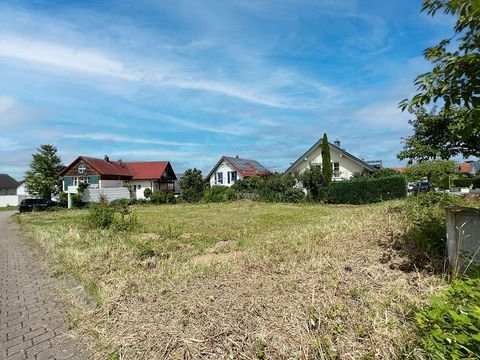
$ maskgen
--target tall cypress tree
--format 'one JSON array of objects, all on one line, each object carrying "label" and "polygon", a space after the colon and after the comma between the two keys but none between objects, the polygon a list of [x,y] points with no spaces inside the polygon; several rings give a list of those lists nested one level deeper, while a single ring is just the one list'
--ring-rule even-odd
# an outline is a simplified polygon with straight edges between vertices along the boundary
[{"label": "tall cypress tree", "polygon": [[322,172],[326,186],[327,186],[331,183],[333,172],[333,170],[331,162],[331,157],[329,144],[328,140],[327,135],[328,134],[324,133],[322,142],[321,146],[322,160]]}]

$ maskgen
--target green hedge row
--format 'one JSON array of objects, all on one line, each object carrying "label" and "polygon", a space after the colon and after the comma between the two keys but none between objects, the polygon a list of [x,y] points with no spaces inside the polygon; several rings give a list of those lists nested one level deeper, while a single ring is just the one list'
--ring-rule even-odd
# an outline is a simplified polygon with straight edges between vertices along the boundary
[{"label": "green hedge row", "polygon": [[406,178],[400,174],[394,176],[379,178],[363,178],[356,180],[344,181],[331,183],[327,189],[326,194],[326,201],[330,203],[339,204],[365,204],[405,197],[407,194]]},{"label": "green hedge row", "polygon": [[452,181],[452,185],[455,187],[469,187],[473,184],[473,188],[480,188],[480,177],[476,177],[474,178],[461,178],[453,179]]}]

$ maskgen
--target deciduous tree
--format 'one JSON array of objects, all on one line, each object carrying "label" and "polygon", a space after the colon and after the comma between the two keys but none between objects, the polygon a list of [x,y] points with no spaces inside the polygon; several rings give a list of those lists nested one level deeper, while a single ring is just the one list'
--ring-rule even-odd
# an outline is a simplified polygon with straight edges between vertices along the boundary
[{"label": "deciduous tree", "polygon": [[[417,87],[417,92],[412,99],[405,99],[400,104],[402,110],[408,109],[412,113],[423,116],[421,107],[435,102],[443,107],[437,118],[426,121],[421,120],[421,130],[429,134],[434,134],[433,138],[443,141],[437,144],[451,149],[450,143],[453,139],[454,144],[452,152],[456,152],[466,156],[479,153],[480,145],[480,0],[424,0],[422,11],[433,16],[439,12],[452,15],[456,18],[454,29],[454,35],[450,38],[442,40],[435,46],[428,48],[424,51],[425,58],[432,63],[433,67],[431,71],[421,74],[416,78],[414,83]],[[419,138],[404,139],[407,149],[399,156],[420,159],[418,158],[447,157],[448,152],[439,154],[435,147],[426,146],[421,135]],[[445,133],[445,120],[449,123],[447,128]],[[433,133],[441,129],[439,134]]]},{"label": "deciduous tree", "polygon": [[205,184],[203,178],[201,170],[195,168],[186,170],[184,174],[180,180],[180,185],[182,192],[182,197],[185,201],[190,202],[197,202],[201,200],[203,196],[205,188]]}]

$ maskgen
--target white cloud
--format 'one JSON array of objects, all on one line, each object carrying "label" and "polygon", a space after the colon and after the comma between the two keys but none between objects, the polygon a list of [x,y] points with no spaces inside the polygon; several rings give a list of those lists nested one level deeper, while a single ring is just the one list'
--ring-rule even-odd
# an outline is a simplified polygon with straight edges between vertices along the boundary
[{"label": "white cloud", "polygon": [[33,123],[38,120],[48,115],[48,112],[45,110],[26,106],[20,103],[13,97],[4,95],[0,95],[0,124],[3,130],[11,130],[19,127],[23,125]]},{"label": "white cloud", "polygon": [[73,139],[81,139],[99,141],[126,142],[124,143],[150,144],[160,145],[179,146],[194,146],[198,144],[185,142],[181,142],[162,140],[139,138],[132,136],[125,136],[112,134],[100,133],[89,133],[87,134],[67,134],[62,137]]},{"label": "white cloud", "polygon": [[373,129],[378,129],[401,130],[408,129],[409,127],[408,121],[410,117],[410,114],[401,111],[398,106],[398,102],[389,101],[372,104],[355,111],[352,115],[352,123],[357,121]]}]

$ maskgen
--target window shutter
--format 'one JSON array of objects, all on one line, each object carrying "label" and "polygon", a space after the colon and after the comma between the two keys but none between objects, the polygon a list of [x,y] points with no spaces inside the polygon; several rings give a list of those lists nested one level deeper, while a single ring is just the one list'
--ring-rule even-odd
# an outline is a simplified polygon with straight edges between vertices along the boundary
[{"label": "window shutter", "polygon": [[230,183],[230,176],[231,172],[229,171],[227,172],[228,184]]}]

